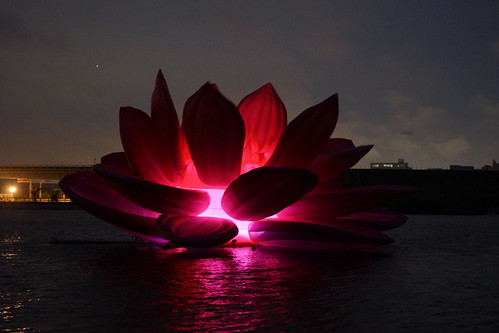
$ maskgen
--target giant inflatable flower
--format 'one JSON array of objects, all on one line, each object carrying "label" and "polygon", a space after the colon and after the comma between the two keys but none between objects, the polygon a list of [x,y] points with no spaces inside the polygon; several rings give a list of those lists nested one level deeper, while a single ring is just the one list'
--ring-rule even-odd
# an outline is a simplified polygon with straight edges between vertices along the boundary
[{"label": "giant inflatable flower", "polygon": [[405,216],[376,208],[408,192],[411,189],[387,185],[355,187],[343,187],[338,179],[341,174],[355,164],[370,150],[373,146],[354,146],[350,140],[330,138],[336,124],[338,115],[338,98],[336,94],[303,112],[288,124],[285,107],[271,84],[267,84],[244,98],[237,107],[222,95],[215,85],[206,83],[187,100],[180,123],[163,74],[159,70],[151,102],[151,115],[131,107],[121,107],[120,112],[120,133],[124,151],[105,155],[92,171],[72,174],[61,180],[60,186],[71,200],[90,213],[134,235],[153,242],[186,247],[210,247],[225,244],[255,244],[286,247],[349,250],[366,249],[393,242],[380,231],[400,226],[407,220]]}]

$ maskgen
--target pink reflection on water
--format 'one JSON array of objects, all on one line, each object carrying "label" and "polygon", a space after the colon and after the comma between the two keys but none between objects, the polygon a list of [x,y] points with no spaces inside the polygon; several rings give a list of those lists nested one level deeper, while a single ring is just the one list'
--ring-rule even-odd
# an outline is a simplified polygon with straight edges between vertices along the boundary
[{"label": "pink reflection on water", "polygon": [[[158,251],[157,255],[161,257],[166,256],[170,265],[173,260],[177,266],[166,274],[159,298],[162,306],[174,312],[168,315],[177,320],[163,322],[161,330],[166,331],[222,331],[241,332],[254,331],[261,327],[278,326],[291,319],[287,317],[287,305],[292,291],[289,285],[285,282],[287,273],[283,268],[278,256],[268,255],[264,251],[254,250],[248,247],[231,248],[208,251],[177,251],[173,255],[172,251]],[[268,309],[271,304],[276,304],[273,312],[269,314]]]}]

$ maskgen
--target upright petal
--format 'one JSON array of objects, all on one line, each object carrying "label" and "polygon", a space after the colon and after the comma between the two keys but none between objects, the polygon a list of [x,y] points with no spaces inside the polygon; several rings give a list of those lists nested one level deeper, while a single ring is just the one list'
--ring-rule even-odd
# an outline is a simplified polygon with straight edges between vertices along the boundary
[{"label": "upright petal", "polygon": [[183,126],[186,140],[200,179],[206,184],[212,186],[223,186],[228,184],[240,174],[242,152],[245,135],[244,123],[235,105],[220,94],[210,83],[206,83],[192,96],[186,102],[183,115]]},{"label": "upright petal", "polygon": [[91,214],[117,227],[134,235],[155,242],[164,243],[168,241],[164,236],[156,227],[155,222],[159,214],[144,208],[128,200],[116,191],[107,180],[94,172],[87,171],[72,174],[65,177],[59,183],[61,188],[68,197],[79,206]]},{"label": "upright petal", "polygon": [[126,156],[127,155],[123,152],[114,152],[116,153],[111,153],[101,157],[101,163],[107,165],[111,166],[125,173],[132,174],[132,170],[131,172]]},{"label": "upright petal", "polygon": [[300,115],[290,122],[282,134],[280,139],[273,154],[265,166],[308,168],[312,162],[327,143],[336,125],[338,114],[338,95],[335,94],[322,102],[304,111]]},{"label": "upright petal", "polygon": [[156,212],[173,215],[196,215],[204,211],[208,207],[210,200],[209,196],[205,191],[185,189],[163,185],[145,180],[122,173],[119,170],[103,164],[99,164],[94,166],[95,171],[110,181],[118,192],[130,200],[141,206]]},{"label": "upright petal", "polygon": [[355,147],[352,142],[351,146],[344,143],[351,140],[339,139],[330,139],[328,143],[313,162],[310,168],[314,173],[318,175],[321,181],[333,178],[338,176],[353,166],[372,149],[372,145],[361,146]]},{"label": "upright petal", "polygon": [[181,149],[180,126],[176,110],[168,89],[166,81],[161,70],[157,74],[155,87],[151,99],[151,109],[152,129],[158,153],[157,158],[160,162],[161,168],[165,175],[169,180],[171,184],[178,184],[182,179],[185,165],[182,158]]},{"label": "upright petal", "polygon": [[232,182],[225,191],[221,201],[221,205],[225,212],[235,219],[249,221],[259,220],[276,214],[284,208],[300,199],[304,195],[313,189],[317,182],[317,177],[307,169],[287,168],[261,167],[253,170],[242,175]]},{"label": "upright petal", "polygon": [[353,187],[321,192],[312,192],[304,197],[294,204],[284,209],[278,214],[279,218],[307,221],[327,220],[349,215],[378,207],[409,193],[415,192],[413,188],[391,185],[369,185],[371,186]]},{"label": "upright petal", "polygon": [[336,151],[354,148],[355,146],[352,141],[353,140],[341,138],[330,138],[325,146],[323,152]]},{"label": "upright petal", "polygon": [[172,218],[162,215],[157,221],[157,226],[163,233],[167,239],[179,246],[204,248],[224,244],[238,235],[238,227],[230,220],[221,218],[209,217],[178,216]]},{"label": "upright petal", "polygon": [[129,165],[134,174],[142,178],[156,183],[169,184],[171,183],[165,172],[160,160],[152,128],[152,122],[150,117],[143,111],[130,107],[122,107],[120,110],[120,131],[122,143]]},{"label": "upright petal", "polygon": [[243,160],[258,164],[261,166],[266,162],[273,152],[278,141],[287,124],[286,115],[286,110],[284,105],[271,84],[269,83],[242,99],[238,107],[245,124],[246,134],[246,138],[244,146]]}]

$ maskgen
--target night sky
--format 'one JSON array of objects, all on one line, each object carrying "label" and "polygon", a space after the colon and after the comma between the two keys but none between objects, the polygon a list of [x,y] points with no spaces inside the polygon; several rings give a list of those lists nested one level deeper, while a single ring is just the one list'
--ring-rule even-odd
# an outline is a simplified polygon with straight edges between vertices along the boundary
[{"label": "night sky", "polygon": [[310,1],[48,1],[0,0],[0,134],[0,165],[92,164],[105,154],[122,150],[118,130],[118,107],[129,105],[149,112],[149,104],[157,69],[163,69],[179,114],[183,108],[185,100],[207,81],[216,83],[224,95],[236,104],[246,95],[268,82],[273,84],[288,110],[288,120],[293,119],[298,113],[337,92],[340,99],[339,123],[332,136],[352,139],[356,145],[375,144],[374,149],[356,166],[368,167],[370,162],[386,162],[404,158],[413,168],[447,168],[452,164],[482,166],[499,159],[499,1],[426,1]]}]

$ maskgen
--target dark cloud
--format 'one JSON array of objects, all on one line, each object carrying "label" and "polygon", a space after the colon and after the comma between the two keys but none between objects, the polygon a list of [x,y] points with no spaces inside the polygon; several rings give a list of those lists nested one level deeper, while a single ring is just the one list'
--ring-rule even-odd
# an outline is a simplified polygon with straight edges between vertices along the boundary
[{"label": "dark cloud", "polygon": [[358,165],[367,167],[370,161],[396,160],[402,156],[414,167],[447,167],[451,164],[480,166],[497,157],[499,88],[499,6],[498,2],[434,1],[403,2],[387,0],[377,1],[217,1],[196,2],[152,1],[72,1],[3,1],[0,17],[1,62],[0,77],[1,132],[6,141],[0,149],[0,164],[22,163],[28,164],[89,163],[104,154],[120,149],[118,127],[118,108],[128,104],[148,111],[156,71],[161,67],[166,75],[177,108],[180,113],[186,99],[206,81],[216,82],[225,95],[236,103],[247,94],[268,82],[272,82],[286,105],[290,120],[303,110],[337,92],[340,96],[340,120],[334,136],[350,137],[357,144],[375,144],[375,149]]},{"label": "dark cloud", "polygon": [[5,14],[0,12],[0,40],[4,46],[6,44],[17,43],[21,44],[21,43],[29,41],[30,39],[28,31],[19,18]]},{"label": "dark cloud", "polygon": [[39,30],[15,14],[0,13],[0,41],[3,47],[9,49],[13,52],[19,51],[24,52],[33,52],[43,50],[61,51],[65,49],[69,46],[66,38],[65,37],[64,31]]}]

